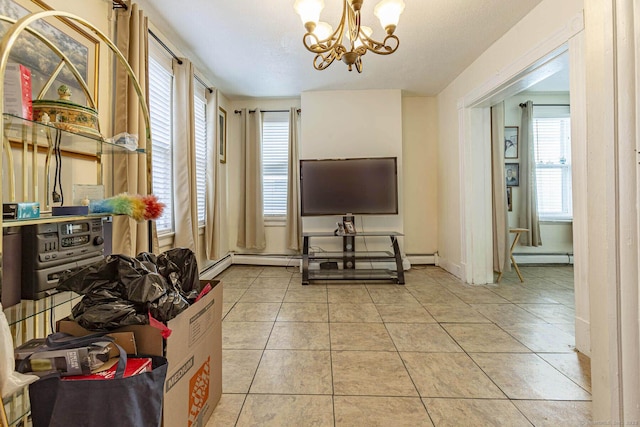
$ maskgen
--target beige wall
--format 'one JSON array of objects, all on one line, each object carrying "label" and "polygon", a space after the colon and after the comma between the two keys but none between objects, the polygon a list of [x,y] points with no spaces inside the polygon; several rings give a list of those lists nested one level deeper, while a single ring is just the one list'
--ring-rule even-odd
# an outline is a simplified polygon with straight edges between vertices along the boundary
[{"label": "beige wall", "polygon": [[[518,59],[537,50],[542,41],[550,38],[582,12],[583,4],[582,0],[568,0],[560,2],[553,0],[544,0],[533,10],[487,50],[438,95],[439,127],[439,164],[448,166],[440,168],[438,180],[440,187],[438,202],[439,229],[438,246],[440,258],[449,269],[458,273],[464,269],[463,262],[471,262],[463,258],[462,231],[464,220],[460,195],[462,187],[461,182],[462,171],[460,159],[465,154],[460,151],[461,133],[465,119],[462,108],[465,101],[471,101],[476,94],[481,95],[483,90],[491,90],[491,82],[519,73],[522,69],[514,69],[514,64],[518,65]],[[533,64],[520,64],[525,68]],[[540,52],[541,57],[549,52]],[[474,165],[466,165],[470,168]]]},{"label": "beige wall", "polygon": [[437,99],[433,97],[402,97],[402,113],[403,139],[402,144],[404,195],[404,227],[405,231],[404,250],[407,255],[433,254],[437,252],[438,211],[437,207],[439,187],[437,178],[438,124]]},{"label": "beige wall", "polygon": [[[303,92],[302,97],[303,114],[301,130],[300,159],[311,159],[373,157],[397,157],[399,215],[355,215],[356,231],[371,231],[375,230],[404,232],[403,216],[404,212],[402,137],[402,111],[401,92],[397,90],[362,90],[358,91],[331,91]],[[305,231],[333,231],[336,227],[336,222],[341,221],[343,216],[303,217],[303,227]],[[341,241],[326,242],[327,247],[341,246]],[[368,239],[367,244],[374,244],[372,239]],[[387,244],[386,240],[377,244]],[[403,242],[401,238],[401,251]]]},{"label": "beige wall", "polygon": [[[302,106],[300,122],[301,131],[300,158],[356,157],[369,156],[397,156],[399,160],[400,208],[401,215],[394,217],[359,216],[356,225],[368,229],[388,229],[404,231],[404,252],[411,254],[434,254],[437,250],[437,229],[436,206],[437,195],[436,170],[437,107],[435,98],[418,97],[402,98],[400,91],[336,91],[332,92],[310,92],[302,94],[302,99],[255,99],[231,101],[228,105],[228,160],[226,166],[228,182],[228,223],[229,246],[233,251],[242,252],[236,245],[239,198],[242,191],[237,187],[240,179],[238,172],[240,127],[240,115],[233,114],[233,110],[242,108],[287,109],[291,106]],[[267,223],[266,230],[267,247],[263,254],[293,254],[286,247],[283,223]],[[333,230],[338,217],[304,218],[305,229]],[[367,124],[353,127],[353,123]],[[360,113],[354,117],[354,110]]]}]

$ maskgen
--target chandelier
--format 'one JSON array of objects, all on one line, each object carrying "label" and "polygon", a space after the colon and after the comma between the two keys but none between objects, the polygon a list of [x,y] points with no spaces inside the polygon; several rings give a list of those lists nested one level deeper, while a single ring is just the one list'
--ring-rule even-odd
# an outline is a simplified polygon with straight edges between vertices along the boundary
[{"label": "chandelier", "polygon": [[368,51],[382,55],[394,54],[399,45],[399,39],[394,34],[399,18],[405,7],[403,0],[383,0],[375,6],[374,11],[387,35],[381,43],[369,37],[374,33],[370,27],[361,26],[361,18],[360,11],[364,0],[343,0],[343,10],[341,20],[335,32],[328,23],[319,22],[320,13],[324,7],[324,0],[295,0],[294,8],[301,18],[307,32],[303,37],[303,43],[307,50],[316,54],[313,64],[315,69],[323,70],[329,67],[335,59],[341,60],[347,64],[349,72],[355,64],[357,72],[362,72],[362,57]]}]

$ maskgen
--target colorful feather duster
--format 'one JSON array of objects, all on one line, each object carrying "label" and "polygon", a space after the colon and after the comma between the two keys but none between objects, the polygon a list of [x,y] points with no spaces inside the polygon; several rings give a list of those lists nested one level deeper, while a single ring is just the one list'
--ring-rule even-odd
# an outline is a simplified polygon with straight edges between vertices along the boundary
[{"label": "colorful feather duster", "polygon": [[149,220],[153,220],[158,218],[162,215],[165,205],[159,201],[155,195],[149,195],[145,196],[123,193],[113,197],[101,200],[92,200],[89,204],[89,213],[103,213],[127,215],[137,221]]}]

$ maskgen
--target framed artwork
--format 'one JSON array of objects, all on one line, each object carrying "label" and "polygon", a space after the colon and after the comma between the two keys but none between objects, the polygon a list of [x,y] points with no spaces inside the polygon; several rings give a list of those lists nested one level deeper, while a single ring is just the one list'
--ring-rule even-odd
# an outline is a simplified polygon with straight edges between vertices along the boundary
[{"label": "framed artwork", "polygon": [[346,234],[356,234],[354,223],[350,221],[345,221],[343,222],[344,226],[344,230]]},{"label": "framed artwork", "polygon": [[[51,18],[34,22],[30,27],[49,40],[55,40],[54,44],[61,50],[78,70],[88,87],[91,95],[97,105],[98,87],[97,75],[100,41],[80,25],[76,25],[73,21],[63,18]],[[30,69],[32,77],[32,97],[36,98],[60,62],[58,55],[51,50],[48,46],[35,36],[23,30],[11,51],[10,61],[19,63]],[[52,9],[41,0],[7,0],[0,3],[0,14],[16,20],[30,13]],[[71,100],[81,105],[87,105],[87,99],[80,85],[68,68],[64,67],[42,99],[58,99],[57,88],[62,84],[67,85],[72,91]],[[6,33],[11,24],[5,21],[0,20],[0,35]]]},{"label": "framed artwork", "polygon": [[504,154],[505,159],[518,159],[518,132],[519,128],[516,126],[509,126],[504,128],[504,137],[505,141]]},{"label": "framed artwork", "polygon": [[508,187],[506,188],[507,194],[507,207],[509,212],[512,212],[512,187]]},{"label": "framed artwork", "polygon": [[226,116],[226,112],[223,108],[219,107],[218,126],[218,135],[219,133],[218,143],[219,155],[220,163],[226,163],[226,149],[227,135]]},{"label": "framed artwork", "polygon": [[519,186],[519,163],[505,163],[505,171],[506,183],[507,187],[514,186]]}]

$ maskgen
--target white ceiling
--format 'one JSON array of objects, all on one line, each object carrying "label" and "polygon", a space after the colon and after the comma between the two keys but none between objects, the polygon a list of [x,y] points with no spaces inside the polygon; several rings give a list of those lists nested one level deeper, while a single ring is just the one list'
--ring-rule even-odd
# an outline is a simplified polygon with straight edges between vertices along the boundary
[{"label": "white ceiling", "polygon": [[[314,55],[302,46],[303,26],[293,7],[294,0],[160,0],[139,0],[141,6],[161,33],[194,63],[208,82],[217,87],[228,97],[234,99],[250,97],[298,97],[302,91],[321,90],[399,89],[410,95],[433,96],[441,91],[494,42],[538,4],[540,0],[405,0],[406,6],[395,34],[401,39],[398,51],[387,57],[368,52],[363,58],[363,73],[349,72],[343,62],[334,62],[327,70],[317,71],[312,67]],[[372,11],[377,1],[366,0],[362,10],[362,24],[374,28],[373,39],[382,40],[383,32]],[[325,0],[326,6],[320,18],[335,27],[340,19],[342,0]]]}]

